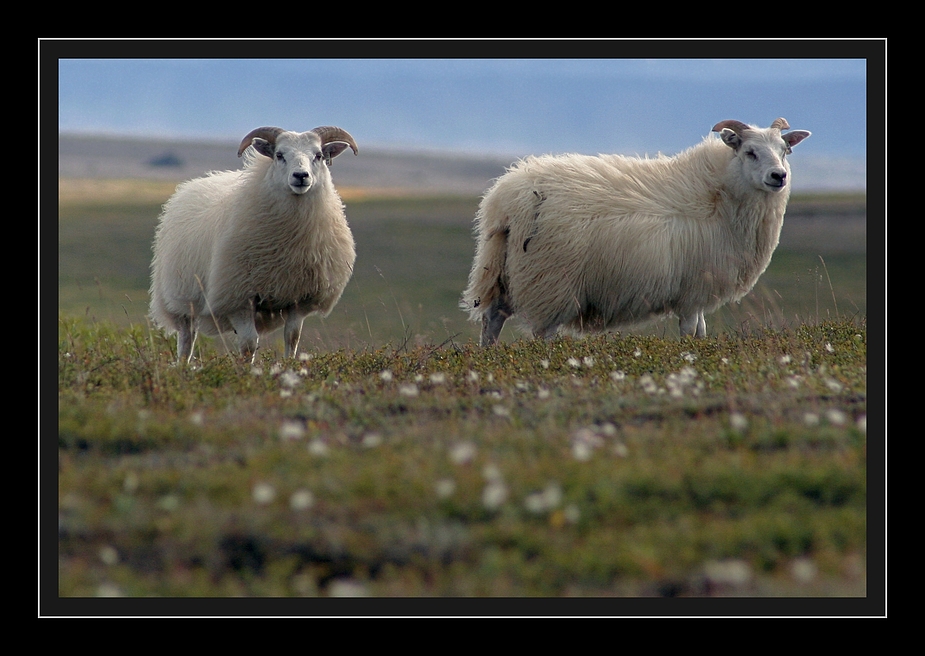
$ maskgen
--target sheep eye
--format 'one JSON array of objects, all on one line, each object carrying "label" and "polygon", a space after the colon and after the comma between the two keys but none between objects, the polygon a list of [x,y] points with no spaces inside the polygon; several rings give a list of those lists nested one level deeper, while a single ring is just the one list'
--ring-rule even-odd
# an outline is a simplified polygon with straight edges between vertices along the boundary
[{"label": "sheep eye", "polygon": [[753,160],[757,160],[758,158],[754,151],[748,150],[750,151],[746,151],[746,155],[749,159]]},{"label": "sheep eye", "polygon": [[279,161],[284,161],[284,157],[282,153],[283,152],[277,152],[276,155],[276,159]]}]

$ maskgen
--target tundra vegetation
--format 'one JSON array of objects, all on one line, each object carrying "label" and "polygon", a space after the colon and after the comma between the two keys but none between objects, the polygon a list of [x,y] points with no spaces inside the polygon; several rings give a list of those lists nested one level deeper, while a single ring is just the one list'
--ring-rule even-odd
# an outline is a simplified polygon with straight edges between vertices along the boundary
[{"label": "tundra vegetation", "polygon": [[[192,366],[176,367],[176,342],[145,322],[147,267],[159,201],[73,201],[61,193],[57,384],[57,590],[59,597],[637,597],[641,596],[864,597],[868,594],[868,522],[867,333],[864,254],[780,248],[758,288],[738,306],[723,307],[705,339],[680,338],[666,322],[640,332],[533,341],[511,330],[492,348],[478,348],[478,335],[456,306],[471,260],[471,221],[478,199],[370,199],[343,194],[357,242],[356,272],[334,313],[304,334],[301,358],[284,358],[281,342],[262,347],[251,365],[228,354],[220,339],[199,341]],[[42,454],[50,437],[41,423]]]}]

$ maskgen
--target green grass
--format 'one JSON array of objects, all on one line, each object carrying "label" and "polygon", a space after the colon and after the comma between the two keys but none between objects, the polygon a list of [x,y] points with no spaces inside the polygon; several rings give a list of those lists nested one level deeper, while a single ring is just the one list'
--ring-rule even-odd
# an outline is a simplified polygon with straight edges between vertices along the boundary
[{"label": "green grass", "polygon": [[[198,367],[175,367],[171,342],[138,326],[130,329],[66,318],[59,320],[58,422],[59,586],[60,596],[328,596],[347,580],[369,596],[591,596],[732,595],[864,596],[867,548],[866,327],[848,321],[691,342],[648,336],[518,341],[485,351],[470,342],[324,352],[303,360],[280,362],[266,352],[252,368],[207,346]],[[725,570],[746,572],[743,579],[728,579]]]},{"label": "green grass", "polygon": [[478,349],[476,329],[455,306],[472,258],[470,224],[477,198],[348,201],[359,252],[355,276],[331,318],[306,320],[302,359],[284,361],[274,341],[261,348],[254,367],[225,354],[217,340],[199,340],[196,367],[173,366],[175,342],[147,326],[144,293],[156,208],[62,206],[59,231],[57,498],[57,590],[59,597],[324,597],[357,594],[376,597],[617,597],[720,596],[862,598],[868,594],[867,344],[865,255],[781,250],[755,293],[708,319],[710,338],[677,340],[676,327],[664,322],[631,334],[534,342],[508,327],[498,348]]}]

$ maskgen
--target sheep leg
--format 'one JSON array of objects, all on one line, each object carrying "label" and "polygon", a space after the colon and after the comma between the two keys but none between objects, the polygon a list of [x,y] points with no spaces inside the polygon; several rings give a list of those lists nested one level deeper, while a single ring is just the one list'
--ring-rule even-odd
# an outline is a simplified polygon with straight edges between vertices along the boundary
[{"label": "sheep leg", "polygon": [[228,317],[237,336],[239,354],[246,362],[253,362],[258,346],[259,335],[256,328],[254,312],[251,308]]},{"label": "sheep leg", "polygon": [[178,320],[177,364],[182,364],[189,363],[192,357],[192,351],[197,336],[197,332],[192,326],[192,317],[184,316]]},{"label": "sheep leg", "polygon": [[507,319],[514,313],[503,297],[494,301],[485,312],[482,316],[482,329],[480,339],[480,346],[488,346],[496,344],[503,326]]},{"label": "sheep leg", "polygon": [[679,321],[679,327],[681,336],[691,336],[699,338],[705,337],[706,333],[705,318],[704,313],[700,311],[681,317]]},{"label": "sheep leg", "polygon": [[284,333],[285,353],[285,358],[290,358],[296,356],[302,328],[304,316],[294,310],[290,310],[284,313],[285,317]]}]

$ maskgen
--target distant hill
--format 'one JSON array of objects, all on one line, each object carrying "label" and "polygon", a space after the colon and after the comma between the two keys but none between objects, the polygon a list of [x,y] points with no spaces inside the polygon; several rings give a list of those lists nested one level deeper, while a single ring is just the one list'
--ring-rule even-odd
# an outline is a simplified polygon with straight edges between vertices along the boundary
[{"label": "distant hill", "polygon": [[[59,164],[58,173],[60,178],[141,178],[180,181],[201,175],[208,171],[240,168],[242,162],[236,155],[237,143],[226,142],[164,140],[63,134],[58,137]],[[361,147],[359,156],[343,155],[334,162],[333,171],[336,183],[341,186],[403,189],[407,191],[481,194],[518,156],[486,156],[434,151],[395,151],[367,148]],[[866,166],[864,161],[851,158],[802,157],[795,153],[793,161],[795,191],[862,191],[866,189]]]}]

